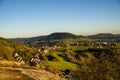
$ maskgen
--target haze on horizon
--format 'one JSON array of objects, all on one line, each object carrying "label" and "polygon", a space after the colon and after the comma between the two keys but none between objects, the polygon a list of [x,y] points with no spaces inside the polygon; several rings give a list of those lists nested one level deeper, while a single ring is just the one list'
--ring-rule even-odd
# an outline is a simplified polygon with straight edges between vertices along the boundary
[{"label": "haze on horizon", "polygon": [[30,37],[35,36],[46,35],[50,34],[54,32],[68,32],[79,35],[87,35],[101,33],[109,33],[120,34],[120,0],[0,0],[0,37],[10,38],[21,37]]}]

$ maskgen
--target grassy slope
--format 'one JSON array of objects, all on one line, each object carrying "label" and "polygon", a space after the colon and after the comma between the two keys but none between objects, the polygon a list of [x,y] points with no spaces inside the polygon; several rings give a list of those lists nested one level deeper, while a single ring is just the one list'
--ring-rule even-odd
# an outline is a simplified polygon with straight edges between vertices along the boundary
[{"label": "grassy slope", "polygon": [[16,52],[22,57],[24,61],[27,61],[29,57],[30,59],[31,55],[32,57],[33,49],[26,46],[22,43],[17,42],[8,40],[3,38],[0,38],[0,58],[2,58],[8,60],[14,60],[14,53],[16,53]]},{"label": "grassy slope", "polygon": [[84,50],[88,48],[84,46],[83,46],[68,46],[66,49],[70,50],[71,48],[73,51]]},{"label": "grassy slope", "polygon": [[58,70],[67,70],[65,69],[75,70],[79,67],[78,66],[77,64],[70,63],[72,62],[64,61],[64,59],[60,57],[59,56],[60,61],[59,62],[49,61],[48,60],[48,65]]},{"label": "grassy slope", "polygon": [[56,55],[59,60],[60,61],[48,61],[47,63],[49,66],[54,68],[58,70],[66,70],[67,69],[74,70],[78,69],[79,66],[78,65],[67,61],[63,58],[57,55],[62,54],[64,53],[55,51]]},{"label": "grassy slope", "polygon": [[[65,59],[59,56],[56,57],[60,60],[58,61],[48,61],[48,65],[58,70],[66,70],[67,69],[74,70],[78,69],[79,66],[78,65],[71,62],[66,61]],[[84,50],[88,48],[87,47],[81,46],[69,46],[65,48],[68,50],[72,49],[74,51],[80,50]],[[55,51],[56,55],[63,54],[65,53],[59,52],[56,51],[56,53]]]}]

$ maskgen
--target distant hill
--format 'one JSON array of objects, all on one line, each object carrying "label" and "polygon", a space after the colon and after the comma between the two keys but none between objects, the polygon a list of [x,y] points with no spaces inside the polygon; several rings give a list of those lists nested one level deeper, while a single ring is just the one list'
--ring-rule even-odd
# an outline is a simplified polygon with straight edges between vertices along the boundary
[{"label": "distant hill", "polygon": [[106,33],[101,33],[94,35],[90,35],[86,36],[71,34],[73,33],[61,32],[55,32],[57,33],[53,33],[49,35],[44,36],[40,36],[28,38],[13,38],[9,40],[12,40],[22,42],[26,42],[24,43],[29,42],[40,41],[45,40],[43,41],[49,40],[62,39],[66,39],[67,38],[72,39],[85,38],[89,39],[87,38],[92,39],[107,39],[111,40],[112,39],[116,40],[120,40],[120,34],[116,34]]},{"label": "distant hill", "polygon": [[13,38],[9,39],[12,40],[22,42],[30,42],[43,40],[47,40],[56,39],[60,39],[71,38],[76,39],[74,38],[84,37],[82,36],[77,36],[71,33],[63,32],[65,33],[59,32],[57,33],[53,33],[49,35],[44,36],[40,36],[28,38]]},{"label": "distant hill", "polygon": [[53,33],[47,36],[47,39],[58,39],[71,38],[77,38],[79,37],[73,34],[69,33],[65,32],[67,33]]},{"label": "distant hill", "polygon": [[116,34],[106,33],[101,33],[99,34],[87,36],[88,38],[95,39],[116,39],[120,38],[120,34]]},{"label": "distant hill", "polygon": [[120,34],[116,34],[116,37],[120,39]]},{"label": "distant hill", "polygon": [[13,41],[24,42],[31,42],[41,40],[46,40],[47,38],[47,36],[39,36],[35,37],[25,38],[8,38]]}]

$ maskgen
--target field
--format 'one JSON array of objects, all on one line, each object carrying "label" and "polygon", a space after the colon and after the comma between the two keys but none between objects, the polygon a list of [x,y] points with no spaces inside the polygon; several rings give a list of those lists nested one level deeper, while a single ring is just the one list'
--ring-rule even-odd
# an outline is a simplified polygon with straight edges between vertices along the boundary
[{"label": "field", "polygon": [[58,62],[52,61],[48,61],[48,65],[58,70],[66,70],[67,69],[74,70],[78,69],[79,66],[76,64],[70,63],[72,62],[64,61],[64,59],[59,57],[60,61]]}]

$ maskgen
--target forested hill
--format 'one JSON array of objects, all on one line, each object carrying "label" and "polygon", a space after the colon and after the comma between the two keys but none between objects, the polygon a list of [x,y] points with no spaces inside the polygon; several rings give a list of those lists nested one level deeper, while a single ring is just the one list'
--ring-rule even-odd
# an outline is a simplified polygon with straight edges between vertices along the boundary
[{"label": "forested hill", "polygon": [[61,39],[70,38],[74,39],[79,38],[84,36],[78,36],[71,33],[63,32],[56,32],[58,33],[53,33],[49,35],[43,36],[34,37],[28,38],[11,38],[10,40],[18,41],[23,42],[30,42],[35,41],[46,40],[57,39]]},{"label": "forested hill", "polygon": [[47,36],[48,39],[58,39],[71,38],[77,38],[79,37],[75,35],[70,33],[53,33]]},{"label": "forested hill", "polygon": [[95,39],[119,39],[120,38],[120,34],[116,34],[106,33],[101,33],[99,34],[87,36],[88,38]]},{"label": "forested hill", "polygon": [[68,38],[73,39],[83,38],[96,39],[105,39],[112,40],[112,39],[116,40],[120,40],[120,34],[116,34],[106,33],[102,33],[94,35],[90,35],[86,36],[79,35],[79,36],[71,33],[63,32],[56,32],[58,33],[53,33],[49,35],[44,36],[40,36],[28,38],[11,38],[10,40],[18,41],[23,42],[29,42],[36,41],[45,40],[49,40],[53,39],[51,40],[56,39],[64,39]]}]

